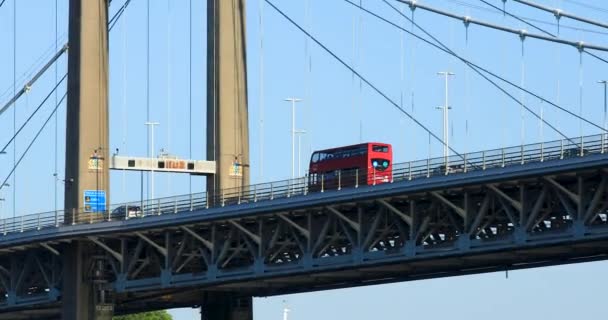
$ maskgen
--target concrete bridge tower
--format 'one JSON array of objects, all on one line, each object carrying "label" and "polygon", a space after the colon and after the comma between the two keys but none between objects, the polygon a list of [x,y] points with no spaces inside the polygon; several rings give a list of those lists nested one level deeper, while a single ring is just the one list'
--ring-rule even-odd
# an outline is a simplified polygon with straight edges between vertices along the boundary
[{"label": "concrete bridge tower", "polygon": [[249,185],[249,148],[247,94],[245,18],[245,0],[208,0],[207,17],[208,28],[207,41],[207,142],[207,159],[216,161],[216,175],[208,179],[208,191],[230,188],[240,188]]},{"label": "concrete bridge tower", "polygon": [[[109,209],[109,177],[108,158],[109,154],[108,99],[108,0],[70,0],[69,19],[68,97],[67,111],[65,196],[66,224]],[[208,190],[213,191],[228,188],[241,189],[249,184],[249,158],[245,26],[245,0],[208,0],[207,105],[207,152],[208,160],[216,161],[216,175],[208,179]],[[95,285],[94,275],[88,274],[97,263],[85,244],[76,241],[64,246],[63,260],[62,319],[70,320],[83,319],[111,319],[112,306],[104,301],[104,295]],[[201,304],[203,308],[202,318],[208,320],[252,320],[252,297],[243,297],[235,293],[222,293],[208,292]]]},{"label": "concrete bridge tower", "polygon": [[[249,184],[249,144],[248,123],[245,12],[245,0],[207,0],[207,21],[208,25],[207,42],[207,159],[216,161],[216,175],[207,179],[207,190],[212,192],[224,189],[241,190]],[[252,305],[252,298],[239,296],[238,292],[234,293],[217,292],[207,294],[202,304],[202,320],[253,320]]]}]

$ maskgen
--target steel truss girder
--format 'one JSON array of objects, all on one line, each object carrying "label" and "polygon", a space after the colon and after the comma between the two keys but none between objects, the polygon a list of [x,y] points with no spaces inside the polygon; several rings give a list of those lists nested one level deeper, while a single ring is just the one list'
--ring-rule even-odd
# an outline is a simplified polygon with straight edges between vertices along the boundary
[{"label": "steel truss girder", "polygon": [[[444,276],[457,273],[481,272],[513,267],[515,262],[544,263],[553,259],[558,264],[565,254],[584,259],[588,255],[608,254],[608,246],[591,246],[583,251],[566,249],[576,244],[608,240],[608,206],[607,177],[604,170],[599,169],[488,184],[470,185],[465,187],[408,194],[304,208],[293,211],[269,212],[252,217],[219,219],[175,227],[135,232],[98,235],[76,240],[90,242],[106,261],[108,288],[116,292],[117,301],[128,295],[132,301],[139,294],[196,287],[228,289],[240,284],[254,296],[286,292],[354,285],[363,279],[371,282],[386,279],[402,280]],[[62,251],[61,244],[48,243],[34,248],[0,255],[0,310],[15,310],[26,306],[58,303],[61,287],[61,261],[56,254]],[[458,269],[457,265],[467,265],[467,269]],[[452,264],[451,257],[459,264]]]}]

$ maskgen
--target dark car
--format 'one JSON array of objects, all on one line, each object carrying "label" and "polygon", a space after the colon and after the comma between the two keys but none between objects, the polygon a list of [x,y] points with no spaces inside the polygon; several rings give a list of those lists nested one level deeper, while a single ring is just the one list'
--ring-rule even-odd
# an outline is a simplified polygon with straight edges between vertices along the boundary
[{"label": "dark car", "polygon": [[589,152],[588,150],[584,148],[583,147],[582,151],[580,147],[574,147],[566,149],[563,152],[563,158],[568,158],[577,157],[581,156],[581,150],[583,156],[588,154]]},{"label": "dark car", "polygon": [[141,217],[142,215],[142,211],[140,206],[132,205],[123,205],[118,207],[113,210],[111,215],[116,218],[132,218]]},{"label": "dark car", "polygon": [[[464,172],[464,164],[454,164],[452,165],[448,165],[447,168],[447,174],[461,173]],[[436,167],[432,170],[433,175],[442,174],[446,174],[446,168],[445,164],[440,166]]]}]

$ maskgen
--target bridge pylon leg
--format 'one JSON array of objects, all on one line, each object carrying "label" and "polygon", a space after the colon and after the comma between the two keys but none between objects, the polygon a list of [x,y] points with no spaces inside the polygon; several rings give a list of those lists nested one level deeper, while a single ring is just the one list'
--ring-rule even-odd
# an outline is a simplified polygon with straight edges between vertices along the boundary
[{"label": "bridge pylon leg", "polygon": [[97,264],[91,255],[92,249],[86,243],[77,241],[67,245],[63,251],[63,281],[62,298],[61,319],[66,320],[79,320],[83,319],[100,320],[111,320],[113,315],[113,304],[109,303],[109,298],[106,293],[98,288],[99,280],[103,280],[103,275],[96,271],[103,268],[96,268]]},{"label": "bridge pylon leg", "polygon": [[253,320],[253,308],[252,297],[243,297],[235,293],[219,292],[215,292],[211,293],[207,293],[201,307],[201,320]]},{"label": "bridge pylon leg", "polygon": [[[67,91],[65,185],[65,225],[74,224],[89,220],[92,214],[102,216],[109,201],[109,172],[106,160],[109,154],[108,101],[109,52],[108,47],[108,10],[109,0],[69,0],[69,46]],[[100,291],[103,266],[92,254],[92,249],[82,242],[75,241],[64,247],[63,258],[63,278],[61,319],[68,320],[97,319],[111,319],[113,306],[103,304],[105,292]]]},{"label": "bridge pylon leg", "polygon": [[[246,33],[245,0],[207,0],[207,134],[207,159],[216,162],[216,174],[207,178],[207,190],[212,194],[217,191],[216,197],[209,199],[216,202],[225,200],[218,192],[223,189],[242,190],[249,185],[249,140],[247,94]],[[233,198],[237,195],[226,195]]]}]

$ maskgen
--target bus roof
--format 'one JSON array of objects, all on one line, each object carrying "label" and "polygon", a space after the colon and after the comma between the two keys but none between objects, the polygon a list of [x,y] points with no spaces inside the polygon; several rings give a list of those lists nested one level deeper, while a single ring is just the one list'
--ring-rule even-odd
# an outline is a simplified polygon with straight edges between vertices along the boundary
[{"label": "bus roof", "polygon": [[325,152],[339,150],[344,149],[348,149],[362,146],[367,145],[373,144],[374,145],[378,145],[391,146],[391,145],[387,143],[377,142],[365,142],[367,143],[362,143],[344,146],[331,148],[319,150],[314,151],[313,153],[318,152]]}]

